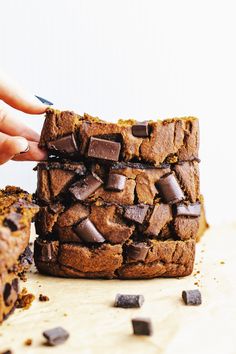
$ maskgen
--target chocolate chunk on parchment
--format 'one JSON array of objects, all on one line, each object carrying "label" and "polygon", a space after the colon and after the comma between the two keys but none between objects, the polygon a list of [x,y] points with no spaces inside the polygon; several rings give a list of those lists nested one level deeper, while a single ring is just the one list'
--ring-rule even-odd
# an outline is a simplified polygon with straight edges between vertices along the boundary
[{"label": "chocolate chunk on parchment", "polygon": [[88,151],[87,156],[91,158],[95,158],[113,161],[118,161],[121,148],[121,144],[118,142],[92,137],[90,139]]},{"label": "chocolate chunk on parchment", "polygon": [[126,181],[126,177],[123,175],[117,174],[113,173],[115,174],[109,174],[108,179],[106,186],[106,188],[107,190],[120,191],[124,190]]},{"label": "chocolate chunk on parchment", "polygon": [[22,215],[15,212],[11,212],[10,214],[5,217],[4,222],[4,226],[8,226],[9,227],[11,231],[16,231],[20,229],[21,228],[21,224],[20,221],[22,217]]},{"label": "chocolate chunk on parchment", "polygon": [[187,290],[182,292],[182,296],[183,300],[186,305],[200,305],[202,302],[201,294],[199,290],[197,289],[193,289],[195,290]]},{"label": "chocolate chunk on parchment", "polygon": [[64,329],[61,327],[57,327],[52,329],[44,331],[43,334],[47,341],[47,344],[51,346],[56,346],[56,345],[64,343],[69,337],[69,333]]},{"label": "chocolate chunk on parchment", "polygon": [[185,197],[183,192],[176,178],[173,173],[168,174],[168,175],[161,177],[157,185],[162,197],[163,197],[165,202],[172,204],[182,201]]},{"label": "chocolate chunk on parchment", "polygon": [[136,318],[133,318],[132,321],[133,331],[134,335],[148,335],[148,336],[152,335],[153,332],[151,320],[149,318],[145,318],[140,317]]},{"label": "chocolate chunk on parchment", "polygon": [[126,207],[124,215],[124,217],[132,221],[142,224],[148,211],[149,207],[148,205],[141,204],[139,205],[133,205]]},{"label": "chocolate chunk on parchment", "polygon": [[47,148],[51,151],[57,152],[57,151],[61,153],[72,154],[78,151],[78,147],[73,133],[71,134],[70,134],[52,141],[49,141],[47,144]]},{"label": "chocolate chunk on parchment", "polygon": [[139,308],[143,305],[144,301],[144,296],[142,295],[131,295],[121,294],[117,294],[115,300],[114,306],[116,307],[127,308]]},{"label": "chocolate chunk on parchment", "polygon": [[127,246],[126,249],[126,254],[129,261],[144,261],[147,255],[149,248],[144,242],[141,242],[137,243],[133,243]]},{"label": "chocolate chunk on parchment", "polygon": [[106,240],[104,238],[99,232],[96,228],[94,224],[91,222],[89,218],[86,218],[77,225],[74,227],[75,231],[81,239],[88,243],[102,243]]},{"label": "chocolate chunk on parchment", "polygon": [[137,123],[132,126],[132,134],[136,137],[144,137],[144,138],[149,136],[149,127],[148,122],[135,122]]},{"label": "chocolate chunk on parchment", "polygon": [[201,205],[198,201],[197,203],[189,204],[188,205],[184,204],[180,204],[176,205],[176,216],[188,216],[197,217],[201,215]]},{"label": "chocolate chunk on parchment", "polygon": [[89,197],[92,194],[103,184],[103,181],[95,174],[90,174],[83,179],[78,181],[72,185],[69,189],[70,192],[75,200],[79,200],[82,201]]}]

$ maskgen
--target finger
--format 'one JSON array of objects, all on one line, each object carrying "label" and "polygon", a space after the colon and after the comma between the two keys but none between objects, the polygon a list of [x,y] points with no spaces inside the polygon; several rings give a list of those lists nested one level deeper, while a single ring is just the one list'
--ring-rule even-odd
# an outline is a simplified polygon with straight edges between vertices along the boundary
[{"label": "finger", "polygon": [[0,133],[0,164],[2,164],[8,161],[13,158],[16,154],[19,154],[25,152],[29,147],[28,141],[24,138],[20,137],[12,137],[2,133]]},{"label": "finger", "polygon": [[33,114],[41,114],[45,112],[48,106],[43,104],[33,95],[24,90],[19,84],[14,81],[4,73],[0,72],[0,98],[5,102],[11,106],[26,113]]},{"label": "finger", "polygon": [[36,141],[38,142],[40,137],[39,134],[20,121],[20,120],[13,116],[13,113],[3,107],[4,108],[0,107],[0,131],[6,134],[13,136],[21,136],[27,139],[27,140]]},{"label": "finger", "polygon": [[15,156],[12,159],[16,161],[38,161],[45,160],[47,159],[47,155],[46,151],[38,148],[38,143],[29,141],[29,149],[28,151]]}]

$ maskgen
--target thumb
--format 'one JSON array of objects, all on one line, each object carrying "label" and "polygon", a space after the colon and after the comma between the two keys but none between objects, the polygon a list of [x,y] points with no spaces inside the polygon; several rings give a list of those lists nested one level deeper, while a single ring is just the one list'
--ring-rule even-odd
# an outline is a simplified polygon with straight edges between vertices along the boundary
[{"label": "thumb", "polygon": [[0,72],[0,98],[5,102],[14,108],[29,114],[41,114],[45,112],[48,106],[42,103],[33,95],[29,93],[25,90],[17,83],[4,73]]}]

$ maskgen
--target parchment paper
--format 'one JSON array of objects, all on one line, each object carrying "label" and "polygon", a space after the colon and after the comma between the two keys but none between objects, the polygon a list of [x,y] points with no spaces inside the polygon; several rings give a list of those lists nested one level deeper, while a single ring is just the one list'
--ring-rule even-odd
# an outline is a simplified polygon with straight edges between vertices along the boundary
[{"label": "parchment paper", "polygon": [[[197,247],[197,256],[195,270],[192,276],[179,279],[160,279],[137,281],[64,279],[48,277],[37,274],[34,270],[29,276],[27,282],[22,284],[37,297],[29,310],[16,310],[12,316],[0,326],[0,350],[12,349],[15,354],[42,353],[77,353],[130,354],[135,353],[149,354],[154,353],[177,354],[188,354],[211,353],[232,354],[236,353],[236,245],[236,224],[217,228],[211,227]],[[116,293],[144,294],[145,302],[141,309],[119,309],[112,307]],[[65,343],[56,347],[45,346],[42,331],[61,325],[70,332],[70,339]],[[137,336],[132,335],[131,318],[137,316],[146,316],[152,319],[155,334],[151,337]],[[198,287],[193,283],[198,283],[203,296],[203,305],[196,307],[189,307],[184,305],[181,298],[182,289],[192,289]],[[38,302],[39,293],[49,296],[50,302]],[[32,345],[28,347],[24,345],[24,341],[29,338],[33,340]]]}]

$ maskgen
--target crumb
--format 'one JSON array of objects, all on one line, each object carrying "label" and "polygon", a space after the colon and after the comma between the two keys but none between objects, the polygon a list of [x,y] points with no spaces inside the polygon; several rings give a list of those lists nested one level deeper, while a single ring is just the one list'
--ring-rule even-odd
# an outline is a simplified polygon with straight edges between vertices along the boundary
[{"label": "crumb", "polygon": [[225,264],[225,262],[224,261],[220,261],[220,264]]},{"label": "crumb", "polygon": [[194,285],[199,286],[199,283],[197,282],[195,282]]},{"label": "crumb", "polygon": [[25,340],[24,344],[27,346],[33,345],[32,344],[32,339],[29,338]]},{"label": "crumb", "polygon": [[49,301],[49,297],[45,295],[41,294],[39,296],[39,301],[44,302]]},{"label": "crumb", "polygon": [[35,298],[35,297],[32,293],[28,293],[27,289],[24,287],[21,292],[18,296],[18,298],[16,304],[16,308],[19,308],[28,309],[31,305]]},{"label": "crumb", "polygon": [[63,316],[66,317],[69,315],[66,313],[64,313]]}]

